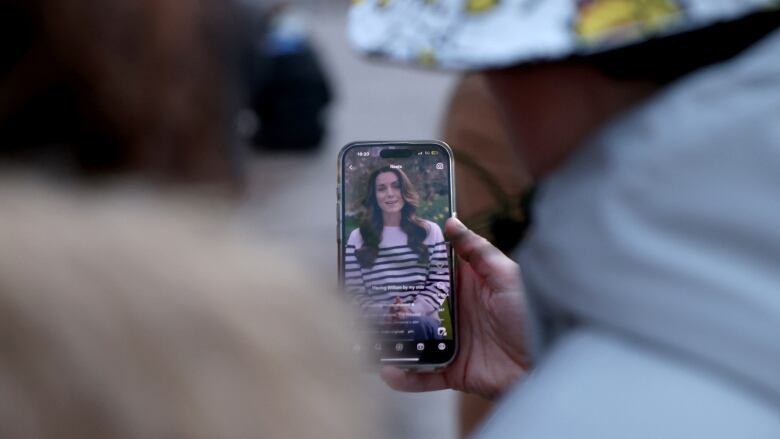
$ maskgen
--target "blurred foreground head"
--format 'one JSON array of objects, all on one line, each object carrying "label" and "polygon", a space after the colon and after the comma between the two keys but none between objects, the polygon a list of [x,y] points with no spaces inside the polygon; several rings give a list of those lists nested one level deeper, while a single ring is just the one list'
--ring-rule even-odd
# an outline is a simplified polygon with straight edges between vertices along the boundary
[{"label": "blurred foreground head", "polygon": [[371,412],[349,349],[353,344],[339,302],[321,287],[305,282],[298,271],[283,263],[283,251],[266,239],[262,252],[226,232],[214,208],[165,199],[154,201],[123,190],[73,194],[52,191],[44,186],[5,179],[0,186],[0,248],[0,422],[0,438],[190,438],[354,438],[377,437],[366,428],[372,425]]},{"label": "blurred foreground head", "polygon": [[780,9],[776,0],[555,0],[539,1],[517,0],[455,0],[447,2],[404,0],[360,0],[352,8],[349,32],[354,45],[365,53],[432,68],[485,71],[522,159],[534,177],[542,177],[554,170],[583,142],[616,116],[636,105],[666,85],[701,68],[730,59],[780,26]]},{"label": "blurred foreground head", "polygon": [[233,3],[213,0],[79,0],[67,1],[35,0],[0,0],[0,158],[71,173],[99,176],[120,173],[131,173],[165,181],[220,183],[237,179],[230,135],[230,109],[236,96],[231,41],[235,17]]},{"label": "blurred foreground head", "polygon": [[[230,213],[212,201],[170,193],[151,197],[136,187],[68,192],[17,176],[0,177],[0,415],[0,438],[226,438],[369,437],[370,413],[349,348],[353,345],[337,300],[284,263],[284,252],[265,238],[262,251],[226,231]],[[232,2],[209,0],[0,0],[0,160],[60,176],[132,176],[165,183],[234,185],[237,180],[229,133],[235,89],[231,70]]]}]

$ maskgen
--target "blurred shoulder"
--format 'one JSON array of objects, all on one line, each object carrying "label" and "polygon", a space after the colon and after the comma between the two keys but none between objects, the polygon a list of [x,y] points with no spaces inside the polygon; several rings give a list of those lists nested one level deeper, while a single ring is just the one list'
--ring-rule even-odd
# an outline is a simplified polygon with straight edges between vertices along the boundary
[{"label": "blurred shoulder", "polygon": [[[60,278],[61,284],[75,285],[100,279],[105,288],[116,291],[120,288],[139,290],[133,297],[143,296],[142,291],[154,291],[160,296],[163,289],[172,295],[200,290],[199,282],[221,285],[220,291],[236,289],[235,294],[243,294],[232,285],[237,278],[255,284],[280,284],[301,278],[290,265],[281,245],[268,237],[250,239],[235,228],[233,207],[229,201],[206,194],[185,191],[160,189],[129,181],[105,184],[99,188],[76,184],[61,184],[56,187],[46,180],[35,176],[4,177],[0,178],[0,203],[4,211],[0,218],[0,244],[6,251],[0,257],[0,279],[24,282],[50,282],[52,291],[58,290],[53,282],[59,276],[73,278],[67,282]],[[46,266],[47,276],[38,276],[35,269]],[[253,244],[262,239],[263,246]]]},{"label": "blurred shoulder", "polygon": [[[360,371],[349,351],[354,335],[345,322],[351,321],[335,294],[322,294],[326,287],[289,250],[282,237],[247,237],[234,227],[232,205],[203,194],[174,193],[138,184],[98,188],[3,176],[0,171],[0,310],[2,331],[21,337],[0,337],[0,351],[14,354],[0,357],[0,380],[14,389],[8,400],[30,405],[50,425],[56,425],[70,413],[35,401],[61,400],[65,406],[106,408],[107,418],[130,426],[150,410],[165,419],[199,419],[197,423],[174,424],[190,437],[240,437],[246,431],[258,432],[257,437],[368,437],[372,428],[369,394],[354,381]],[[202,345],[195,340],[210,340],[219,349],[219,357],[237,360],[229,367],[196,367],[191,360],[202,354]],[[327,411],[317,404],[310,391],[295,391],[302,376],[328,399]],[[126,410],[121,403],[129,392],[139,397],[141,411]],[[302,344],[295,353],[273,333],[280,330]],[[64,423],[80,432],[67,431],[61,437],[88,437],[77,423]],[[279,417],[278,413],[297,412],[319,414],[303,422],[297,416]],[[207,405],[214,397],[222,403],[213,414],[198,409]],[[330,417],[356,420],[333,425],[316,420]],[[275,409],[269,414],[254,409],[271,400]],[[50,376],[62,376],[62,386],[48,386]],[[145,436],[162,438],[168,430],[166,426]],[[105,359],[123,358],[122,368]],[[0,403],[0,419],[11,412]],[[171,371],[187,380],[171,380]],[[333,343],[327,350],[316,349]]]}]

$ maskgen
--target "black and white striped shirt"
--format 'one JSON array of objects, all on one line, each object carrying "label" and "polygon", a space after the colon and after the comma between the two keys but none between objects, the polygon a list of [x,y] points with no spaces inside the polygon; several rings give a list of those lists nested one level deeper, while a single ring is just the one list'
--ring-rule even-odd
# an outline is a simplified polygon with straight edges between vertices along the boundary
[{"label": "black and white striped shirt", "polygon": [[354,252],[362,247],[364,241],[358,228],[350,234],[346,247],[345,270],[344,279],[347,290],[352,293],[355,300],[362,308],[377,308],[377,312],[393,304],[398,297],[401,303],[412,307],[421,314],[436,316],[449,295],[450,287],[449,261],[447,248],[440,226],[430,221],[425,221],[429,233],[423,243],[427,248],[429,253],[428,264],[419,263],[419,255],[408,246],[408,236],[398,227],[384,227],[377,257],[372,267],[361,267]]}]

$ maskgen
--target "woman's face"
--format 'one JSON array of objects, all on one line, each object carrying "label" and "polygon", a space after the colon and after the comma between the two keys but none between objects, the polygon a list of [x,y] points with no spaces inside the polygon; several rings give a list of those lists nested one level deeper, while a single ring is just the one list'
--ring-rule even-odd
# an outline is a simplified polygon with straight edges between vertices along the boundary
[{"label": "woman's face", "polygon": [[375,183],[375,193],[377,202],[381,210],[386,213],[396,213],[401,211],[404,206],[404,201],[401,190],[401,183],[397,175],[393,172],[383,172],[377,175]]}]

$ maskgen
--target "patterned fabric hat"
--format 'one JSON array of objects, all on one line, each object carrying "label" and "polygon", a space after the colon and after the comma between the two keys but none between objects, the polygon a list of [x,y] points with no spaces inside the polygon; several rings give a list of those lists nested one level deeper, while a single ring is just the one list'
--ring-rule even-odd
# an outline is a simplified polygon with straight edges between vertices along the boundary
[{"label": "patterned fabric hat", "polygon": [[755,12],[780,8],[780,0],[355,0],[350,12],[349,38],[361,52],[432,67],[463,69],[476,69],[505,66],[529,62],[560,59],[574,55],[589,55],[659,37],[693,30],[721,22],[733,20]]}]

